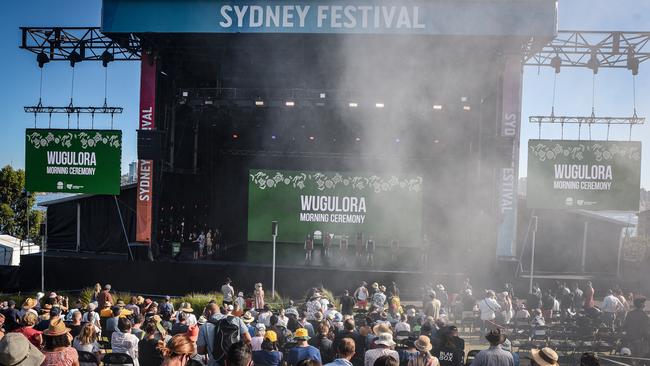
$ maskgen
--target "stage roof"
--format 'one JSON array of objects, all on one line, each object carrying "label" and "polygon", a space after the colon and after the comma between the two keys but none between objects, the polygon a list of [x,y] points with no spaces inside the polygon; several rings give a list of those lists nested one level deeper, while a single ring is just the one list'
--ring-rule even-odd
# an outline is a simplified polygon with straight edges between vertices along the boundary
[{"label": "stage roof", "polygon": [[288,33],[311,34],[397,34],[453,36],[521,36],[554,37],[557,30],[557,3],[553,0],[389,0],[382,1],[364,0],[315,0],[311,1],[291,0],[231,0],[103,0],[102,13],[102,33]]}]

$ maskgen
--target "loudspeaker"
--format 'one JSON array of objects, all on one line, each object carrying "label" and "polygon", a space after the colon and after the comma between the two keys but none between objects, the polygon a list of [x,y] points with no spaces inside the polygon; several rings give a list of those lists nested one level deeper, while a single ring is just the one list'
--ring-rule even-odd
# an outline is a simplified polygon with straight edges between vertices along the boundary
[{"label": "loudspeaker", "polygon": [[272,234],[273,236],[277,236],[278,234],[278,222],[276,221],[272,221]]},{"label": "loudspeaker", "polygon": [[162,140],[163,134],[161,131],[149,130],[137,130],[137,143],[138,159],[147,160],[159,160],[163,158],[162,149]]}]

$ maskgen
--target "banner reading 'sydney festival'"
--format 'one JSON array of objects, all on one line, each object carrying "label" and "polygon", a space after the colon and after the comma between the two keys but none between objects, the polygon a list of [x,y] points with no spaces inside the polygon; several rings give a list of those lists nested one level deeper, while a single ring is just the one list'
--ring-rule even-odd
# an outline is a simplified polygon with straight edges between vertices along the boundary
[{"label": "banner reading 'sydney festival'", "polygon": [[278,241],[287,242],[303,242],[306,235],[319,231],[337,235],[348,235],[350,245],[354,244],[357,232],[362,232],[365,238],[372,236],[379,245],[385,245],[393,239],[399,240],[402,245],[413,245],[419,243],[421,236],[422,188],[423,182],[420,176],[400,176],[388,175],[384,176],[362,173],[255,170],[249,170],[248,241],[271,241],[271,221],[279,221],[279,230]]},{"label": "banner reading 'sydney festival'", "polygon": [[529,140],[528,152],[527,204],[529,208],[549,209],[566,208],[597,210],[638,210],[640,190],[641,142],[603,141],[578,141]]},{"label": "banner reading 'sydney festival'", "polygon": [[73,130],[51,129],[26,129],[26,155],[25,159],[26,181],[26,189],[31,192],[62,192],[104,194],[116,195],[120,193],[120,173],[122,137],[121,130]]}]

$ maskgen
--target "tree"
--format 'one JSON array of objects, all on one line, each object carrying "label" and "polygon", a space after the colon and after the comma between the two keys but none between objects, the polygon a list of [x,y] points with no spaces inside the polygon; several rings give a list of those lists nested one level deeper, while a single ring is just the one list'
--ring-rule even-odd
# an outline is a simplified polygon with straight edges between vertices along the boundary
[{"label": "tree", "polygon": [[39,235],[39,227],[43,218],[42,213],[31,209],[34,205],[36,201],[34,195],[27,195],[24,190],[25,184],[25,172],[22,170],[15,170],[8,165],[0,170],[0,233],[4,233],[24,239],[27,239],[27,209],[29,206],[29,237],[33,240],[37,239]]}]

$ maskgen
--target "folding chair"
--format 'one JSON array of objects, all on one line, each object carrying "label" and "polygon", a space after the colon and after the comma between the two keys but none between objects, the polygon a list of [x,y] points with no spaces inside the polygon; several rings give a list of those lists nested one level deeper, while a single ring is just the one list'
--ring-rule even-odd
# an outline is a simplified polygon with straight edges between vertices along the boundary
[{"label": "folding chair", "polygon": [[114,365],[118,366],[125,365],[134,365],[134,361],[130,355],[122,353],[108,353],[103,357],[102,361],[104,365]]},{"label": "folding chair", "polygon": [[80,366],[98,366],[99,362],[95,354],[89,352],[81,351],[77,350],[78,356],[78,358]]}]

